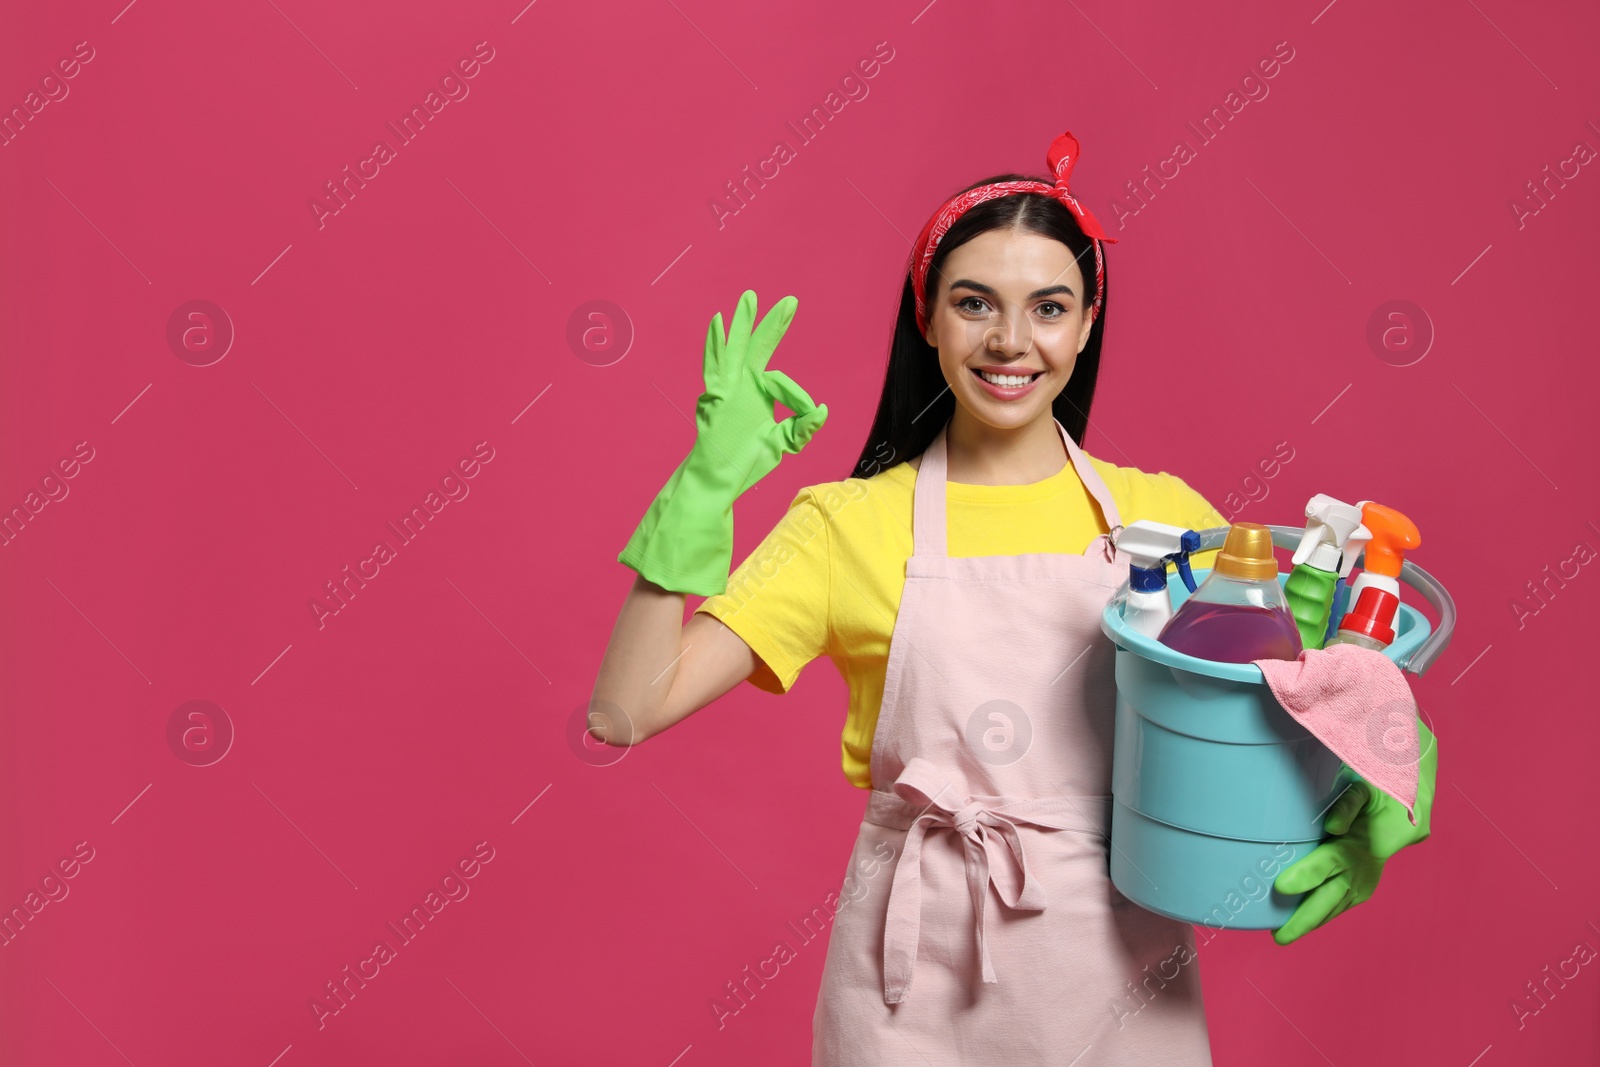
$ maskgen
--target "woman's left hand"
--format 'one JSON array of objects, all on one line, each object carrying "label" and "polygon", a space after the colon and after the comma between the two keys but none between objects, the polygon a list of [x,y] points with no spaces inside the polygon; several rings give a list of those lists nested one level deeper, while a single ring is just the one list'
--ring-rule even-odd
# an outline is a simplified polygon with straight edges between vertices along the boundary
[{"label": "woman's left hand", "polygon": [[1424,753],[1419,765],[1417,801],[1414,806],[1418,824],[1412,825],[1404,806],[1376,788],[1358,780],[1340,797],[1325,820],[1324,831],[1335,836],[1279,873],[1273,887],[1284,894],[1307,893],[1287,923],[1273,932],[1275,943],[1286,945],[1373,896],[1387,860],[1403,848],[1423,841],[1431,834],[1431,813],[1437,769],[1437,738],[1419,721],[1419,738]]}]

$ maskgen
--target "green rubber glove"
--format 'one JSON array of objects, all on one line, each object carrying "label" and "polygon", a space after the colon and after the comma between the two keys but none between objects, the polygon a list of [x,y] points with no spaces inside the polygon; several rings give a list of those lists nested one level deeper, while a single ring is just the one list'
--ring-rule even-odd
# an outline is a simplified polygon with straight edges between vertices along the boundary
[{"label": "green rubber glove", "polygon": [[[792,295],[777,302],[751,333],[757,305],[757,294],[748,290],[741,295],[725,338],[720,311],[711,320],[704,353],[703,372],[705,389],[696,406],[697,437],[691,451],[662,488],[617,559],[649,581],[667,590],[703,596],[724,593],[731,566],[733,539],[732,505],[737,497],[776,467],[783,454],[799,452],[827,418],[827,405],[815,405],[803,389],[780,371],[765,369],[792,319],[798,302]],[[775,423],[775,402],[783,403],[795,413]]]},{"label": "green rubber glove", "polygon": [[1279,873],[1273,887],[1286,894],[1307,893],[1284,926],[1272,932],[1276,944],[1286,945],[1373,896],[1387,860],[1401,849],[1425,840],[1431,833],[1431,813],[1437,773],[1437,739],[1419,719],[1418,732],[1423,755],[1419,765],[1416,804],[1417,825],[1413,826],[1402,804],[1358,778],[1335,803],[1324,823],[1324,830],[1337,838],[1322,843],[1312,852]]}]

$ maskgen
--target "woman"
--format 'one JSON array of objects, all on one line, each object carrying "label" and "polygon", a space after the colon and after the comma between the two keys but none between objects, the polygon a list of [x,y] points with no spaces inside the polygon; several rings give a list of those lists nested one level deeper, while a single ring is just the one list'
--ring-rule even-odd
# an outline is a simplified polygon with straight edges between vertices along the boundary
[{"label": "woman", "polygon": [[[744,293],[725,338],[717,315],[708,337],[696,443],[618,558],[640,574],[618,618],[591,706],[628,710],[592,716],[591,733],[612,744],[634,744],[670,726],[746,679],[769,692],[786,692],[808,661],[826,653],[849,683],[852,703],[842,739],[843,769],[853,784],[871,790],[830,941],[814,1023],[815,1064],[1210,1064],[1192,927],[1134,906],[1110,884],[1107,866],[1114,689],[1112,648],[1097,626],[1102,608],[1128,572],[1112,533],[1143,517],[1199,530],[1227,522],[1180,478],[1107,464],[1082,452],[1106,317],[1103,230],[1066,188],[1079,145],[1068,132],[1050,146],[1053,183],[1005,174],[958,193],[931,218],[913,250],[877,417],[853,478],[801,490],[778,526],[730,578],[733,499],[809,440],[828,414],[788,377],[765,366],[794,313],[794,298],[782,300],[753,330],[755,294]],[[1311,857],[1285,870],[1339,884],[1280,932],[1285,943],[1366,896],[1376,873]],[[1341,834],[1369,797],[1353,788],[1328,821]],[[710,596],[682,627],[683,592]],[[774,424],[774,398],[796,413]]]}]

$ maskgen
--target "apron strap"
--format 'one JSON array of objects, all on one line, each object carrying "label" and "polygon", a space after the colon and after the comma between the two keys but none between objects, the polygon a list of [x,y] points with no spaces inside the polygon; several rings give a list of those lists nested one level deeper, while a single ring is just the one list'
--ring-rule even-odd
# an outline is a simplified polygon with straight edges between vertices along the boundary
[{"label": "apron strap", "polygon": [[[946,498],[948,421],[922,455],[914,488],[913,531],[913,556],[944,558],[947,553],[947,515]],[[1104,544],[1099,550],[1112,558],[1111,533],[1121,527],[1120,515],[1109,490],[1092,464],[1058,420],[1053,419],[1071,462],[1081,481],[1099,507],[1103,524],[1108,532],[1094,539],[1085,550],[1084,555],[1094,555],[1098,543],[1104,538]]]},{"label": "apron strap", "polygon": [[913,556],[943,558],[947,553],[946,484],[947,459],[946,448],[948,421],[922,455],[914,487],[913,530]]},{"label": "apron strap", "polygon": [[1073,464],[1082,482],[1099,505],[1103,524],[1108,532],[1091,540],[1084,552],[1086,556],[1095,554],[1097,542],[1102,542],[1100,549],[1108,561],[1115,558],[1113,538],[1121,529],[1120,513],[1109,490],[1093,465],[1057,420],[1056,423]]}]

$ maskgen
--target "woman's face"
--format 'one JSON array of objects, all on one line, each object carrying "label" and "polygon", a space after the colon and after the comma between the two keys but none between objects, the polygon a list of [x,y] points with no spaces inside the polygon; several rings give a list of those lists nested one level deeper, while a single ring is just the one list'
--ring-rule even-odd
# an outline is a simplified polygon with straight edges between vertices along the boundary
[{"label": "woman's face", "polygon": [[[1016,228],[987,231],[952,251],[929,283],[927,342],[937,349],[942,372],[960,406],[984,423],[999,429],[1014,429],[1051,414],[1052,401],[1064,389],[1093,326],[1087,312],[1094,294],[1085,292],[1083,273],[1068,246],[1055,240]],[[985,380],[983,371],[1005,376],[1000,381]]]}]

